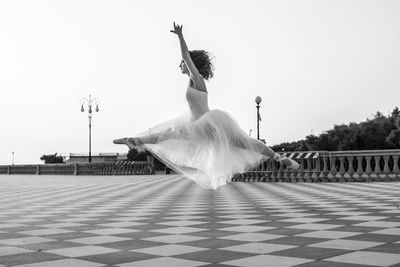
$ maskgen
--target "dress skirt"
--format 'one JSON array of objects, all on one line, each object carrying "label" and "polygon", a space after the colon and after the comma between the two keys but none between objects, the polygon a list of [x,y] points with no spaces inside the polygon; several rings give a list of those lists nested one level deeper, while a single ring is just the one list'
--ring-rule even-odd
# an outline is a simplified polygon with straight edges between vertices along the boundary
[{"label": "dress skirt", "polygon": [[170,168],[194,181],[204,188],[215,189],[230,182],[232,178],[235,174],[244,172],[254,167],[267,158],[259,152],[260,150],[256,143],[259,141],[248,136],[233,118],[231,115],[224,111],[218,110],[212,110],[207,112],[197,119],[189,112],[183,114],[175,119],[160,124],[139,135],[138,137],[150,135],[152,140],[151,144],[144,144],[140,146],[150,152]]}]

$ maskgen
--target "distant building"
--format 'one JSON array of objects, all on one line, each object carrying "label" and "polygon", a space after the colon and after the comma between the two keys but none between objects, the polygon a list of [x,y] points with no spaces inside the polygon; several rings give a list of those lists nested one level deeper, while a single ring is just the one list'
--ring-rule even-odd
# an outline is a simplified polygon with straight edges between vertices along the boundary
[{"label": "distant building", "polygon": [[[91,155],[92,164],[93,163],[111,163],[119,161],[122,161],[127,159],[127,153],[95,153]],[[86,163],[89,161],[89,157],[88,153],[70,153],[69,156],[66,156],[67,160],[66,159],[66,163]]]}]

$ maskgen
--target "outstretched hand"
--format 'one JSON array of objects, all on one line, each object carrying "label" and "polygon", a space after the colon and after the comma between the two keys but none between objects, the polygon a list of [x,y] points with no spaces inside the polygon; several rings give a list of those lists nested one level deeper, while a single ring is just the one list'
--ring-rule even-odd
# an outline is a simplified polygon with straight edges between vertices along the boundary
[{"label": "outstretched hand", "polygon": [[182,31],[183,25],[179,25],[174,22],[173,26],[174,28],[175,29],[169,31],[173,33],[174,33],[178,35],[182,35]]}]

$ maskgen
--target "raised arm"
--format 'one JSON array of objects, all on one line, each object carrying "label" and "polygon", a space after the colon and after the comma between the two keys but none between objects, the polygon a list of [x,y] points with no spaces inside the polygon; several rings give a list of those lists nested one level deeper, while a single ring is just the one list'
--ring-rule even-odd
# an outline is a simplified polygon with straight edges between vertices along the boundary
[{"label": "raised arm", "polygon": [[190,73],[190,77],[194,84],[196,89],[203,91],[205,91],[206,90],[204,78],[203,78],[198,69],[197,69],[190,56],[188,48],[184,39],[182,31],[183,25],[179,25],[174,23],[174,30],[171,30],[171,32],[176,34],[179,38],[182,57]]}]

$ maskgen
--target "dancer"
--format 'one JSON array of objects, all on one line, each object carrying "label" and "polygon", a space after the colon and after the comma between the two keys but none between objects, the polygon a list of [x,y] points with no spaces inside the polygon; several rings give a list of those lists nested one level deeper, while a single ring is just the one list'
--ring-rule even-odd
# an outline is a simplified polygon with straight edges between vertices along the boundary
[{"label": "dancer", "polygon": [[171,168],[196,182],[206,188],[215,189],[231,181],[234,174],[244,172],[256,166],[269,157],[280,162],[289,169],[299,169],[298,163],[286,157],[282,157],[260,141],[248,136],[228,113],[220,110],[210,110],[208,106],[208,94],[205,81],[213,77],[213,67],[209,53],[203,50],[197,50],[189,51],[183,36],[182,30],[183,26],[174,23],[172,33],[176,34],[179,39],[182,56],[182,60],[179,66],[183,74],[189,75],[189,83],[186,92],[186,98],[189,105],[189,110],[177,118],[159,125],[133,138],[123,138],[114,140],[114,144],[123,144],[131,148],[144,149],[149,151]]}]

